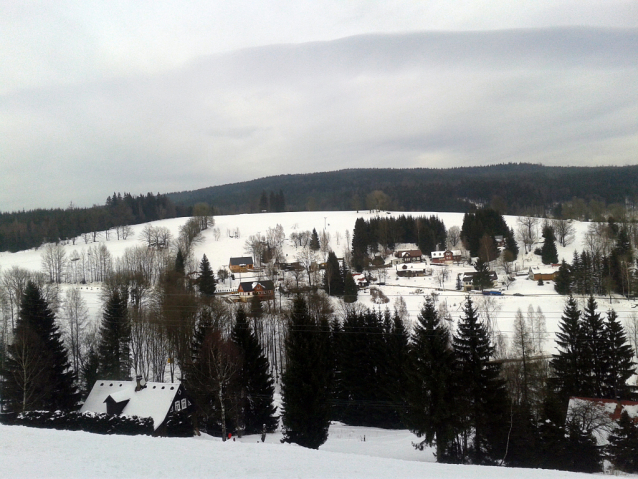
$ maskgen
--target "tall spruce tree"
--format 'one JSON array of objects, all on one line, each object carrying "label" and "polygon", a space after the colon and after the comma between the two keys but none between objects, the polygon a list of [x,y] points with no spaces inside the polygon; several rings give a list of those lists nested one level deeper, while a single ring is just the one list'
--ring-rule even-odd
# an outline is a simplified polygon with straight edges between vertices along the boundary
[{"label": "tall spruce tree", "polygon": [[204,254],[200,263],[199,272],[199,277],[197,281],[200,293],[206,296],[211,296],[215,294],[216,288],[216,282],[213,270],[212,270],[209,262],[205,254]]},{"label": "tall spruce tree", "polygon": [[619,321],[618,316],[614,310],[610,310],[607,314],[605,325],[606,351],[606,362],[603,374],[603,397],[611,399],[629,399],[631,396],[631,390],[626,382],[635,374],[635,365],[633,362],[634,352],[628,342],[623,328]]},{"label": "tall spruce tree", "polygon": [[559,268],[555,281],[554,289],[558,294],[565,295],[571,294],[572,288],[572,275],[570,265],[563,259]]},{"label": "tall spruce tree", "polygon": [[131,330],[127,306],[128,300],[126,290],[114,289],[109,295],[104,307],[103,317],[100,328],[100,340],[98,348],[99,362],[99,373],[101,379],[126,380],[130,378],[131,372],[130,344]]},{"label": "tall spruce tree", "polygon": [[605,396],[603,391],[605,371],[607,367],[607,341],[605,325],[601,314],[597,312],[597,304],[592,295],[588,299],[581,318],[584,344],[583,357],[583,366],[584,377],[582,381],[582,390],[585,396],[601,398]]},{"label": "tall spruce tree", "polygon": [[324,289],[330,296],[342,296],[344,293],[344,279],[342,276],[340,266],[337,258],[334,252],[330,251],[327,259],[324,276]]},{"label": "tall spruce tree", "polygon": [[318,234],[315,228],[313,228],[309,245],[311,250],[316,251],[320,250],[320,243],[319,239]]},{"label": "tall spruce tree", "polygon": [[295,443],[305,447],[317,449],[327,440],[330,420],[330,411],[329,394],[331,370],[330,357],[330,333],[328,325],[324,325],[313,319],[309,313],[307,304],[304,298],[298,296],[293,303],[293,308],[288,321],[288,329],[285,343],[287,363],[282,379],[282,415],[283,435],[282,442]]},{"label": "tall spruce tree", "polygon": [[542,234],[544,241],[543,245],[541,249],[541,257],[543,264],[554,264],[558,262],[558,257],[557,248],[556,248],[554,231],[552,227],[546,224],[543,229]]},{"label": "tall spruce tree", "polygon": [[350,271],[344,267],[342,269],[342,274],[344,285],[344,298],[343,298],[346,303],[353,303],[357,301],[358,289],[353,277]]},{"label": "tall spruce tree", "polygon": [[438,463],[451,461],[451,450],[458,426],[455,408],[456,401],[455,360],[451,342],[451,336],[447,326],[443,324],[436,310],[432,299],[428,298],[422,308],[413,331],[409,352],[410,361],[408,366],[406,395],[409,408],[406,422],[410,430],[424,440],[419,446],[436,444],[436,455]]},{"label": "tall spruce tree", "polygon": [[490,288],[493,284],[490,278],[489,263],[479,258],[476,263],[475,268],[476,272],[472,278],[473,284],[473,288],[477,290],[482,290],[485,288]]},{"label": "tall spruce tree", "polygon": [[74,385],[75,378],[54,315],[37,285],[30,281],[26,285],[21,303],[19,315],[12,342],[8,347],[4,375],[5,379],[4,400],[8,410],[18,412],[37,409],[50,410],[69,410],[75,407],[79,399],[79,394]]},{"label": "tall spruce tree", "polygon": [[495,348],[491,343],[488,329],[485,323],[481,322],[470,297],[468,295],[463,308],[463,314],[458,324],[457,334],[452,338],[458,369],[457,397],[459,398],[459,414],[466,432],[472,436],[472,443],[466,454],[470,461],[477,464],[490,463],[503,456],[506,434],[506,423],[505,412],[507,408],[507,399],[504,381],[500,377],[500,365],[491,361]]},{"label": "tall spruce tree", "polygon": [[[394,363],[391,357],[389,339],[393,328],[391,319],[386,330],[383,317],[377,312],[368,310],[363,312],[357,311],[349,311],[344,320],[343,329],[344,333],[340,341],[338,376],[341,395],[339,405],[339,415],[342,421],[350,425],[377,427],[396,427],[398,420],[395,406],[401,402],[397,394],[401,389],[392,389],[392,379],[399,376],[400,364]],[[387,367],[394,367],[394,374],[388,374]]]},{"label": "tall spruce tree", "polygon": [[583,367],[583,358],[585,346],[583,329],[581,325],[580,313],[575,299],[570,295],[563,312],[556,337],[558,354],[554,354],[550,364],[553,373],[550,383],[563,404],[566,406],[569,397],[583,395],[583,384],[587,381],[586,372]]},{"label": "tall spruce tree", "polygon": [[276,413],[276,408],[273,404],[274,390],[274,383],[269,370],[269,363],[257,338],[249,323],[244,309],[240,308],[237,312],[235,322],[231,334],[231,338],[238,348],[241,356],[242,367],[239,372],[238,385],[241,391],[238,407],[240,412],[239,416],[243,419],[244,430],[246,434],[255,434],[264,431],[272,432],[277,428],[278,420]]}]

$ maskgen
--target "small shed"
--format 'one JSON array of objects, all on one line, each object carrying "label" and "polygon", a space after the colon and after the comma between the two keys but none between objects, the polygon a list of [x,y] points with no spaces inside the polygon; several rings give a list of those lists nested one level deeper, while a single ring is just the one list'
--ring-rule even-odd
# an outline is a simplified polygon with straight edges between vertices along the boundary
[{"label": "small shed", "polygon": [[242,273],[252,271],[254,267],[253,257],[231,257],[229,263],[229,268],[232,273]]}]

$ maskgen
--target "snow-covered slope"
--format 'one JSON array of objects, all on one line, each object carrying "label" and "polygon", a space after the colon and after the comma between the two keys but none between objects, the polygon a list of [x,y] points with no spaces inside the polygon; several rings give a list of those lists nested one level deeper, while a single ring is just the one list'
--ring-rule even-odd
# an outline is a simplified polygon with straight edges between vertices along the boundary
[{"label": "snow-covered slope", "polygon": [[[432,455],[424,452],[414,454],[420,459],[389,459],[395,452],[399,458],[410,448],[407,438],[388,433],[384,436],[375,437],[368,434],[364,443],[359,435],[350,439],[339,439],[332,429],[327,443],[318,451],[307,449],[294,445],[279,443],[278,436],[269,436],[265,443],[259,443],[257,436],[248,436],[240,442],[226,441],[206,436],[191,439],[157,438],[142,436],[108,436],[79,432],[46,430],[14,426],[0,426],[0,477],[12,478],[60,477],[67,478],[110,478],[169,477],[192,478],[208,477],[231,478],[324,478],[328,479],[349,478],[389,478],[452,479],[465,478],[508,479],[565,478],[592,477],[588,475],[556,471],[475,466],[446,465],[422,461],[430,459]],[[384,457],[375,457],[379,448],[385,451]],[[360,445],[358,453],[351,453],[355,445]]]}]

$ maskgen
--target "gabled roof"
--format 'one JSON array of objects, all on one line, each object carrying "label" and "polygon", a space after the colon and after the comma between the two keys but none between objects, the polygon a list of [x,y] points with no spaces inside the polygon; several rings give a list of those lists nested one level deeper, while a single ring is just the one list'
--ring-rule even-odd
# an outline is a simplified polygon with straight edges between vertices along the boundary
[{"label": "gabled roof", "polygon": [[241,282],[239,286],[243,292],[252,292],[260,283],[264,290],[270,290],[274,291],[275,287],[273,281],[269,280],[259,280],[261,281],[245,282]]},{"label": "gabled roof", "polygon": [[395,254],[396,257],[404,258],[417,257],[421,257],[422,253],[420,249],[416,249],[414,250],[410,250],[396,251]]},{"label": "gabled roof", "polygon": [[233,266],[238,266],[243,265],[254,264],[253,262],[253,258],[251,257],[231,257],[230,260],[230,265]]},{"label": "gabled roof", "polygon": [[107,413],[107,407],[105,402],[109,397],[117,403],[128,402],[124,407],[121,414],[127,416],[150,417],[154,419],[154,430],[158,428],[164,421],[172,405],[181,383],[160,383],[152,382],[146,383],[146,387],[136,392],[137,381],[124,381],[98,380],[94,385],[86,401],[82,407],[81,412]]}]

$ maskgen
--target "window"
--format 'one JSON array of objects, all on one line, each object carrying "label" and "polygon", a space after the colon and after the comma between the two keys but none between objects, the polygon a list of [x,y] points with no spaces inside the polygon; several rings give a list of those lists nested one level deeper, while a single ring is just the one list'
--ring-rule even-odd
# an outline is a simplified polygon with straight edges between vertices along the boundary
[{"label": "window", "polygon": [[182,409],[186,409],[187,407],[187,401],[186,399],[182,399],[181,402],[181,407]]},{"label": "window", "polygon": [[181,410],[180,403],[180,401],[179,400],[175,402],[175,411],[177,412]]}]

